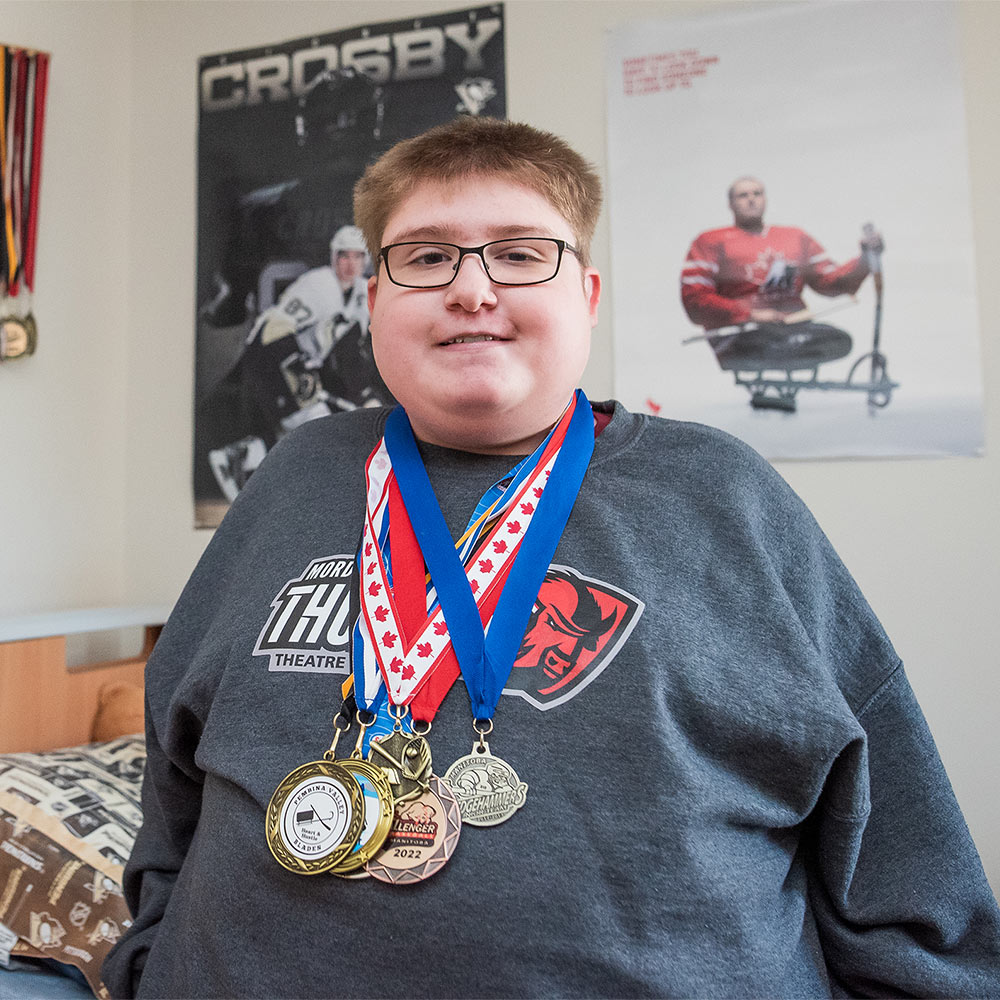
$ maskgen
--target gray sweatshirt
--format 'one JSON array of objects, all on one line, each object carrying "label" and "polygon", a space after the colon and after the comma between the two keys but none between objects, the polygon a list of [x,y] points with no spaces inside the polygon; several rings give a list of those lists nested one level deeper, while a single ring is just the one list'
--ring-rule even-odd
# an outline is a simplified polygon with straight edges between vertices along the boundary
[{"label": "gray sweatshirt", "polygon": [[[265,807],[282,777],[327,749],[347,667],[349,575],[364,511],[364,461],[380,436],[385,413],[367,409],[306,424],[276,446],[236,501],[191,577],[148,663],[144,822],[124,880],[135,922],[103,966],[107,984],[115,997],[639,997],[1000,996],[1000,914],[902,665],[870,608],[804,506],[768,464],[742,443],[714,429],[631,414],[615,403],[542,589],[495,720],[490,749],[510,762],[529,787],[526,805],[498,828],[463,828],[455,853],[439,872],[415,887],[289,873],[272,858],[265,837]],[[425,463],[453,534],[461,530],[482,491],[507,471],[508,460],[424,447]],[[473,746],[469,698],[460,680],[445,699],[429,738],[438,775]]]}]

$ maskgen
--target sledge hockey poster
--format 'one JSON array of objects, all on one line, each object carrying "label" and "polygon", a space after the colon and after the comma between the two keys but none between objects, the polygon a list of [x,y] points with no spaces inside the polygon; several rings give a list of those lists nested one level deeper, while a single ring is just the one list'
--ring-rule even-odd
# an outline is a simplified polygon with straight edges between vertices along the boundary
[{"label": "sledge hockey poster", "polygon": [[196,366],[193,469],[196,527],[215,527],[268,450],[299,423],[336,411],[393,402],[374,366],[370,346],[365,286],[373,265],[352,222],[352,189],[366,166],[396,142],[462,114],[506,116],[503,4],[489,5],[298,38],[265,47],[206,56],[199,60]]},{"label": "sledge hockey poster", "polygon": [[982,380],[957,4],[872,2],[784,4],[690,19],[627,24],[610,32],[607,49],[609,200],[614,298],[615,394],[632,409],[714,425],[741,437],[770,459],[982,454],[983,447]]}]

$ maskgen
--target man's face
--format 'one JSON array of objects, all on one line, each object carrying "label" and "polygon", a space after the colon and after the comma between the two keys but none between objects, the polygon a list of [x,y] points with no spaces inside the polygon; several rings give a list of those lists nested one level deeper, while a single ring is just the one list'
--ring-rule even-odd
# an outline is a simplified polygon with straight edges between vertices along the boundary
[{"label": "man's face", "polygon": [[735,182],[730,192],[729,199],[730,207],[733,213],[735,225],[742,227],[750,227],[761,224],[766,207],[766,197],[764,187],[757,179],[747,178]]},{"label": "man's face", "polygon": [[339,281],[345,286],[351,283],[363,273],[366,255],[363,251],[351,250],[341,250],[336,253],[333,265],[335,273]]},{"label": "man's face", "polygon": [[[600,276],[594,268],[583,268],[573,253],[566,252],[556,278],[541,284],[513,287],[492,284],[478,256],[465,255],[454,282],[444,288],[418,289],[395,286],[386,275],[384,262],[369,283],[372,341],[376,362],[389,389],[406,410],[416,435],[426,441],[458,449],[490,453],[528,453],[542,439],[569,401],[587,362],[600,291]],[[516,236],[547,236],[574,242],[569,224],[542,195],[499,177],[474,177],[453,183],[423,182],[389,218],[381,241],[383,245],[425,239],[471,247]]]}]

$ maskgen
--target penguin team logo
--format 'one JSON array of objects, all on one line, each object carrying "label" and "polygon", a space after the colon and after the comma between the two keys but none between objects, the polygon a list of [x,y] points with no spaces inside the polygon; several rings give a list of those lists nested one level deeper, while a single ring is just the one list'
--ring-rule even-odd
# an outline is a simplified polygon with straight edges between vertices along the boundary
[{"label": "penguin team logo", "polygon": [[453,87],[461,100],[456,107],[456,112],[469,114],[475,116],[480,114],[497,94],[496,86],[491,79],[483,77],[467,78]]},{"label": "penguin team logo", "polygon": [[[528,625],[503,694],[524,698],[542,711],[571,699],[607,667],[629,636],[646,607],[639,599],[620,589],[582,575],[567,567],[550,566],[532,609]],[[253,655],[269,657],[269,670],[347,674],[350,669],[350,590],[354,556],[340,555],[314,559],[302,574],[286,583],[271,603],[271,612],[257,640]]]},{"label": "penguin team logo", "polygon": [[551,566],[539,590],[519,652],[503,693],[522,697],[539,709],[546,710],[571,699],[596,678],[612,660],[635,626],[645,607],[636,597],[609,585],[583,576],[568,568]]},{"label": "penguin team logo", "polygon": [[269,670],[348,674],[350,669],[348,650],[350,639],[350,586],[355,557],[348,555],[334,555],[313,560],[300,576],[288,581],[271,603],[272,611],[256,642],[253,655],[269,657]]}]

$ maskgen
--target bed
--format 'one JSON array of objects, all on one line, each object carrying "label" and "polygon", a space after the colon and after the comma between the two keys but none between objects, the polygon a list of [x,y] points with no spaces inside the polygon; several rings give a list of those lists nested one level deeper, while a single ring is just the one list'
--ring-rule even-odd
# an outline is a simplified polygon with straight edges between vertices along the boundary
[{"label": "bed", "polygon": [[[121,872],[141,820],[139,791],[145,755],[142,727],[144,665],[168,613],[165,606],[94,609],[0,620],[0,1000],[108,997],[99,975],[101,961],[128,925],[129,917],[121,892]],[[139,649],[130,656],[67,667],[67,636],[127,629],[140,632]]]}]

